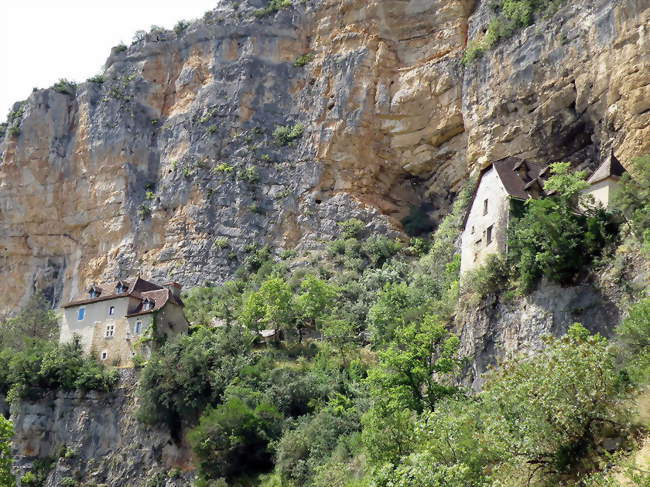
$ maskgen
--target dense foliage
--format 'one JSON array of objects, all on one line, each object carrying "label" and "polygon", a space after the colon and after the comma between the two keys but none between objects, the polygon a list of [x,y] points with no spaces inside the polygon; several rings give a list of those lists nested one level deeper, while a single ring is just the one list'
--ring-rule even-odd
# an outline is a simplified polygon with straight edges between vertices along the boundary
[{"label": "dense foliage", "polygon": [[56,390],[109,391],[118,380],[117,372],[107,370],[95,358],[84,353],[78,337],[69,343],[61,345],[57,343],[58,327],[56,318],[41,296],[34,296],[19,314],[0,323],[0,394],[6,394],[9,401],[26,397],[31,398],[37,397],[43,390]]},{"label": "dense foliage", "polygon": [[13,428],[11,422],[0,415],[0,487],[13,487],[15,484],[15,479],[11,470],[12,463],[11,452],[11,439],[13,435]]},{"label": "dense foliage", "polygon": [[552,195],[542,199],[530,199],[526,201],[523,215],[511,225],[508,247],[509,251],[508,259],[512,264],[515,275],[522,289],[530,290],[534,283],[542,276],[563,284],[569,283],[579,272],[588,267],[595,258],[600,256],[606,245],[613,242],[616,234],[616,228],[609,213],[602,208],[590,204],[581,192],[589,186],[585,179],[585,173],[572,171],[570,163],[556,163],[551,165],[551,176],[545,184],[544,189]]},{"label": "dense foliage", "polygon": [[636,239],[642,243],[646,252],[650,254],[650,154],[633,160],[629,168],[630,172],[623,175],[621,179],[619,189],[614,195],[614,204],[622,213],[628,225]]},{"label": "dense foliage", "polygon": [[[453,209],[429,241],[419,238],[407,243],[370,235],[363,221],[353,219],[340,222],[341,236],[324,252],[273,256],[269,249],[253,247],[235,279],[223,285],[192,289],[186,296],[187,312],[195,324],[190,335],[172,340],[153,356],[142,373],[142,417],[151,422],[166,422],[186,434],[199,462],[200,486],[235,485],[341,487],[505,486],[577,484],[581,474],[599,471],[606,453],[600,445],[607,436],[634,437],[625,401],[648,380],[647,303],[633,307],[614,344],[576,324],[565,338],[549,338],[545,349],[533,355],[512,358],[488,375],[482,393],[473,394],[458,383],[466,364],[460,353],[460,341],[451,329],[458,302],[488,292],[510,293],[517,281],[531,283],[542,274],[561,281],[572,279],[613,241],[607,214],[582,209],[579,195],[585,181],[558,164],[549,183],[556,195],[543,205],[528,204],[515,231],[519,246],[510,260],[495,258],[460,286],[457,243],[472,189],[461,192]],[[257,332],[268,328],[283,331],[283,341],[263,341]],[[564,246],[570,239],[569,254],[551,257],[550,249]],[[537,268],[526,268],[525,251]]]}]

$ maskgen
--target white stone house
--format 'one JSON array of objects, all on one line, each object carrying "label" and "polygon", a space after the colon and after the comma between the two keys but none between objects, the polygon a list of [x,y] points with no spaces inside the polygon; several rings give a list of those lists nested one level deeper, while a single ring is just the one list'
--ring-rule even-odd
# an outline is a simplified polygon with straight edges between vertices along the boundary
[{"label": "white stone house", "polygon": [[[488,256],[492,254],[507,254],[507,238],[510,219],[525,200],[532,198],[541,198],[545,196],[543,188],[545,179],[550,175],[550,169],[539,164],[511,157],[495,162],[481,171],[477,187],[464,221],[464,228],[461,238],[461,274],[476,268],[485,263]],[[611,197],[621,175],[626,171],[612,153],[598,168],[588,180],[591,186],[584,192],[593,196],[596,201],[608,209],[611,204]]]},{"label": "white stone house", "polygon": [[507,234],[509,221],[513,210],[513,201],[524,201],[532,197],[538,197],[542,190],[539,181],[548,171],[541,165],[515,158],[507,158],[496,162],[481,171],[477,187],[465,218],[461,247],[461,274],[480,266],[490,254],[504,254],[507,250]]},{"label": "white stone house", "polygon": [[60,343],[70,342],[75,334],[79,336],[84,351],[95,354],[98,359],[123,367],[133,367],[133,357],[139,353],[146,357],[150,354],[150,339],[187,332],[188,324],[183,312],[183,303],[180,297],[181,284],[171,282],[161,286],[138,277],[131,281],[122,281],[106,286],[91,286],[87,295],[72,301],[63,306],[60,329]]}]

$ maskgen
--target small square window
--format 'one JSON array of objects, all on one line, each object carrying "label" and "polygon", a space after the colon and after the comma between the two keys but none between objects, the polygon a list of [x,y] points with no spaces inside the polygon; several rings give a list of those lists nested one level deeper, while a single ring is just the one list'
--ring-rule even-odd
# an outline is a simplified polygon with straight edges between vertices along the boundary
[{"label": "small square window", "polygon": [[486,235],[486,246],[490,244],[492,242],[493,234],[493,225],[491,225],[487,228]]},{"label": "small square window", "polygon": [[115,330],[115,326],[111,324],[106,326],[106,332],[105,336],[108,338],[113,337],[114,335]]},{"label": "small square window", "polygon": [[80,321],[84,320],[85,316],[85,307],[81,307],[78,311],[78,318],[77,316],[78,321]]},{"label": "small square window", "polygon": [[108,355],[107,351],[102,351],[101,354],[101,360],[106,360],[108,356]]},{"label": "small square window", "polygon": [[108,314],[112,316],[112,314],[113,316],[115,312],[115,308],[114,306],[110,306],[109,308],[109,312]]}]

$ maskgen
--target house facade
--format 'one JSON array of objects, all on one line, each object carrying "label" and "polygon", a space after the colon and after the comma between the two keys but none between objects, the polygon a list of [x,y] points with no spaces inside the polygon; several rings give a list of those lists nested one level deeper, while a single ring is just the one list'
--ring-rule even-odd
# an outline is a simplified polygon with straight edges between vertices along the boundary
[{"label": "house facade", "polygon": [[481,266],[490,254],[503,254],[507,252],[507,242],[508,224],[510,219],[514,201],[522,201],[540,194],[543,183],[539,181],[547,174],[543,166],[515,158],[508,158],[493,163],[481,172],[478,185],[465,219],[464,230],[461,237],[461,274]]},{"label": "house facade", "polygon": [[180,297],[181,286],[177,283],[168,283],[162,286],[139,278],[128,281],[121,281],[105,286],[91,286],[87,295],[63,305],[60,332],[60,343],[70,342],[77,334],[85,351],[96,355],[98,359],[117,366],[126,367],[133,367],[133,358],[138,354],[148,358],[151,350],[151,339],[187,332],[188,324],[183,312],[183,303]]},{"label": "house facade", "polygon": [[[550,173],[550,167],[512,157],[495,162],[481,171],[477,188],[465,218],[464,229],[461,238],[461,275],[486,263],[487,256],[494,254],[503,255],[507,253],[508,227],[514,211],[525,201],[531,198],[545,198],[544,184]],[[612,196],[625,169],[612,153],[596,170],[588,180],[590,186],[584,193],[593,196],[596,203],[610,209]]]}]

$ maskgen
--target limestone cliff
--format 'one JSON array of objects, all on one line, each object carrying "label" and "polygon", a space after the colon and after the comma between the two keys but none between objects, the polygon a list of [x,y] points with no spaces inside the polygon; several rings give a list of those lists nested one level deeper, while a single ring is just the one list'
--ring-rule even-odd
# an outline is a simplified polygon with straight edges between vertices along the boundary
[{"label": "limestone cliff", "polygon": [[[489,161],[512,154],[543,161],[572,159],[589,165],[612,146],[622,161],[650,150],[650,6],[646,0],[584,0],[569,2],[550,19],[542,19],[467,67],[459,62],[468,39],[482,36],[490,14],[487,0],[310,0],[260,18],[253,13],[265,4],[264,0],[225,1],[181,33],[156,30],[125,49],[113,48],[102,77],[71,90],[39,89],[14,111],[14,126],[0,140],[0,267],[3,277],[0,312],[15,310],[36,288],[44,291],[54,305],[71,297],[91,282],[141,273],[154,279],[171,278],[188,285],[227,278],[243,259],[248,244],[310,248],[337,234],[336,222],[357,216],[378,232],[400,232],[400,218],[421,204],[434,218],[444,211],[465,177]],[[304,125],[304,135],[283,146],[272,136],[277,127]],[[305,67],[293,63],[306,53],[314,57]]]}]

